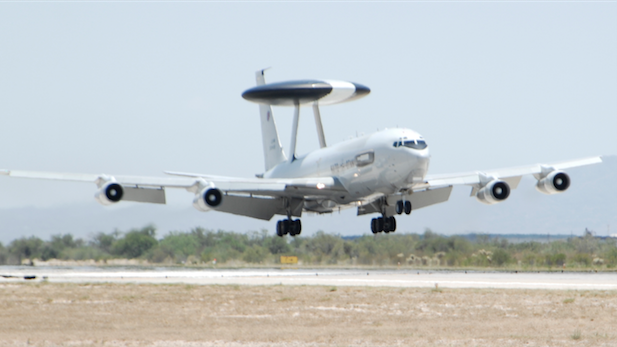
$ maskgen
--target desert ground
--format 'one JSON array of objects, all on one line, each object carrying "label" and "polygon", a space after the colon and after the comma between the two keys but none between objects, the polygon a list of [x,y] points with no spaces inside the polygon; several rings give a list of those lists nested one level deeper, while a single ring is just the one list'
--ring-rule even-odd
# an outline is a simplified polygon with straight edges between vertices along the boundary
[{"label": "desert ground", "polygon": [[37,283],[22,282],[0,284],[0,346],[329,346],[617,346],[617,291],[534,290],[530,289],[460,289],[369,287],[196,285],[176,284],[95,284]]}]

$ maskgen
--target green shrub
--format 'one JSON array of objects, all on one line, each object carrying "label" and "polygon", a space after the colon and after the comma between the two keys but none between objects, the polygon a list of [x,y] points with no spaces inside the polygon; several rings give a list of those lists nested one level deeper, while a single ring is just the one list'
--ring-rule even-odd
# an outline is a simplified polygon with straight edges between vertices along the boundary
[{"label": "green shrub", "polygon": [[8,250],[4,247],[2,243],[0,241],[0,265],[6,265],[8,262],[9,254]]},{"label": "green shrub", "polygon": [[111,253],[113,244],[117,239],[119,233],[120,232],[116,231],[110,234],[106,234],[102,232],[97,233],[90,242],[91,245],[107,253]]},{"label": "green shrub", "polygon": [[587,266],[591,265],[592,261],[590,254],[581,253],[577,253],[572,257],[572,261],[579,264],[580,265]]},{"label": "green shrub", "polygon": [[617,264],[617,247],[614,247],[606,251],[603,257],[608,265],[612,266],[616,266]]},{"label": "green shrub", "polygon": [[617,264],[617,240],[609,239],[603,240],[587,235],[581,238],[573,238],[545,243],[534,242],[510,243],[500,238],[491,238],[487,235],[474,235],[470,238],[439,235],[428,229],[422,234],[389,234],[367,235],[351,239],[344,239],[337,235],[327,234],[321,231],[310,237],[279,237],[266,230],[241,233],[194,228],[188,232],[171,232],[158,241],[153,225],[123,233],[119,231],[95,234],[88,243],[69,234],[52,236],[47,242],[35,237],[15,239],[6,248],[0,244],[0,264],[19,264],[23,258],[56,259],[105,259],[114,257],[143,258],[155,263],[172,260],[177,263],[190,259],[193,264],[196,257],[210,263],[215,257],[220,264],[233,260],[241,260],[251,263],[275,262],[279,255],[296,255],[305,264],[339,264],[378,265],[410,265],[414,266],[435,265],[435,259],[439,259],[440,266],[506,266],[520,259],[523,266],[561,266],[567,261],[581,267],[593,266],[593,257],[601,258],[607,268],[614,268]]},{"label": "green shrub", "polygon": [[494,263],[498,266],[502,266],[510,262],[511,262],[511,257],[509,253],[502,249],[497,249],[494,253],[493,251],[492,259]]},{"label": "green shrub", "polygon": [[164,237],[159,243],[159,250],[167,255],[163,258],[164,260],[167,256],[176,257],[180,257],[185,260],[188,256],[198,254],[201,245],[198,238],[192,233],[171,232]]},{"label": "green shrub", "polygon": [[158,242],[155,237],[155,229],[151,225],[138,230],[133,230],[129,232],[122,238],[115,242],[112,247],[112,253],[129,258],[138,258],[157,244]]},{"label": "green shrub", "polygon": [[246,249],[246,250],[243,255],[242,260],[249,263],[260,263],[264,261],[268,255],[268,253],[266,249],[262,247],[255,245]]},{"label": "green shrub", "polygon": [[9,246],[9,252],[16,257],[21,264],[22,259],[27,259],[40,258],[42,251],[44,242],[40,238],[33,236],[29,238],[24,237],[13,241]]},{"label": "green shrub", "polygon": [[546,264],[549,266],[563,266],[566,260],[566,255],[562,253],[557,253],[559,254],[554,254],[546,255]]}]

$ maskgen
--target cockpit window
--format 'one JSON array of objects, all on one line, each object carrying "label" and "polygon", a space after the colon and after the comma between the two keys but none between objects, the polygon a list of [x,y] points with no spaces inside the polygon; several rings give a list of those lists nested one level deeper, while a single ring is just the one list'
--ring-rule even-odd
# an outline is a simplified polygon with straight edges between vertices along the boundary
[{"label": "cockpit window", "polygon": [[426,142],[423,140],[403,140],[405,141],[400,141],[394,142],[393,146],[395,147],[399,147],[404,146],[409,148],[421,150],[421,149],[425,149],[427,146]]}]

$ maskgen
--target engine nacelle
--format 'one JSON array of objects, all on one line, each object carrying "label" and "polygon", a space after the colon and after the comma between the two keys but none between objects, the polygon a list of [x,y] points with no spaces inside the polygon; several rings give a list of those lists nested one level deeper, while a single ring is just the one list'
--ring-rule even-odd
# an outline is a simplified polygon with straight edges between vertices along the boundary
[{"label": "engine nacelle", "polygon": [[216,209],[222,203],[223,195],[221,191],[217,188],[213,187],[206,187],[199,192],[195,197],[193,201],[193,207],[200,211],[206,212],[212,209]]},{"label": "engine nacelle", "polygon": [[488,204],[495,204],[503,201],[509,197],[510,191],[510,187],[506,182],[497,180],[493,180],[486,185],[477,192],[476,196],[477,200],[483,203]]},{"label": "engine nacelle", "polygon": [[547,176],[537,181],[536,188],[539,192],[546,194],[554,194],[563,192],[569,188],[570,184],[570,178],[565,172],[556,170],[551,172]]},{"label": "engine nacelle", "polygon": [[124,191],[121,185],[115,182],[108,182],[95,194],[95,198],[100,204],[105,205],[110,205],[118,202],[123,198]]}]

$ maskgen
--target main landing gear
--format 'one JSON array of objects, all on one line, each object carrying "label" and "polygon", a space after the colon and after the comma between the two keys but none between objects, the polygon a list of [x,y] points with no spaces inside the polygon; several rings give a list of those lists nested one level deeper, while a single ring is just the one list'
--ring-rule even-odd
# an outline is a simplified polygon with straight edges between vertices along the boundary
[{"label": "main landing gear", "polygon": [[386,233],[395,232],[396,228],[396,220],[394,216],[387,217],[383,216],[385,217],[373,218],[371,222],[371,231],[376,234],[382,231]]},{"label": "main landing gear", "polygon": [[396,206],[396,213],[400,215],[401,214],[404,212],[408,215],[411,213],[412,207],[412,206],[410,201],[406,201],[398,200]]},{"label": "main landing gear", "polygon": [[[386,216],[386,211],[385,207],[382,203],[382,217],[376,218],[371,219],[371,230],[374,235],[380,232],[390,233],[391,232],[395,232],[396,228],[396,220],[394,216]],[[404,212],[405,214],[409,215],[412,210],[412,205],[410,201],[406,201],[398,200],[395,207],[395,212],[400,215]]]},{"label": "main landing gear", "polygon": [[293,236],[300,235],[301,231],[301,223],[300,219],[293,220],[290,218],[283,220],[278,220],[276,228],[276,232],[279,237],[281,237],[287,234]]}]

